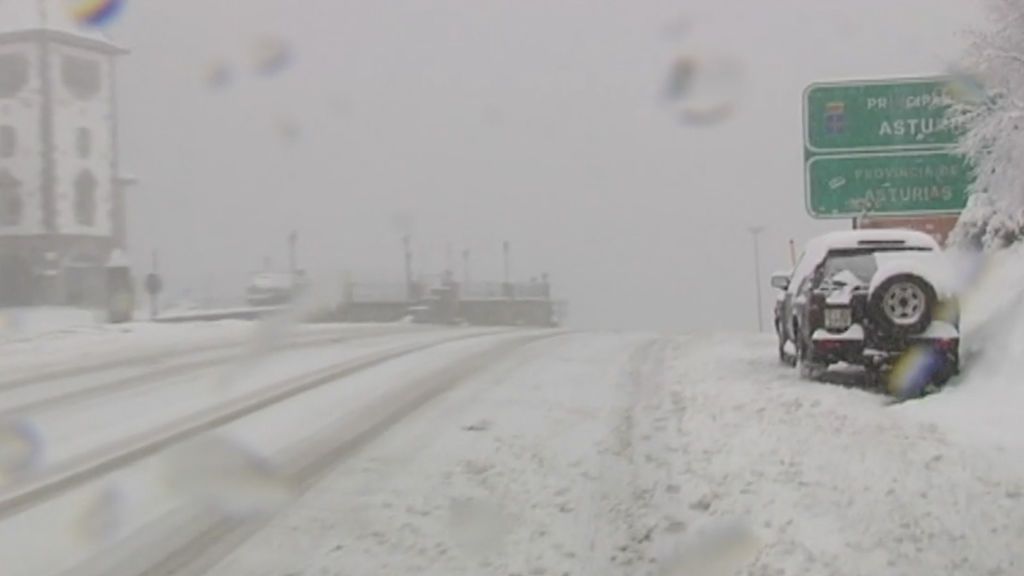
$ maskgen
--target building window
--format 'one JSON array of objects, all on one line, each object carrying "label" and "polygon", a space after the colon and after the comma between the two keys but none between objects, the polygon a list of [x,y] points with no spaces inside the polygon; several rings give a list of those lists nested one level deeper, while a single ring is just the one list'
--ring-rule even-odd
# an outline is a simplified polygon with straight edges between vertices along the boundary
[{"label": "building window", "polygon": [[76,223],[82,226],[91,227],[95,225],[96,217],[96,193],[97,183],[96,179],[90,171],[84,170],[79,174],[74,183],[74,212]]},{"label": "building window", "polygon": [[61,71],[64,84],[68,91],[76,98],[80,100],[88,100],[96,96],[101,88],[101,70],[99,62],[75,56],[63,56],[61,63]]},{"label": "building window", "polygon": [[29,71],[30,65],[27,57],[22,54],[0,54],[0,98],[11,98],[17,95],[27,85],[29,78]]},{"label": "building window", "polygon": [[21,222],[23,209],[20,193],[20,183],[16,178],[6,171],[0,172],[0,227],[9,227],[16,226]]},{"label": "building window", "polygon": [[78,128],[76,135],[76,147],[79,158],[86,159],[92,154],[92,132],[87,128]]},{"label": "building window", "polygon": [[17,146],[17,133],[13,126],[7,125],[0,125],[0,158],[10,158],[15,155]]}]

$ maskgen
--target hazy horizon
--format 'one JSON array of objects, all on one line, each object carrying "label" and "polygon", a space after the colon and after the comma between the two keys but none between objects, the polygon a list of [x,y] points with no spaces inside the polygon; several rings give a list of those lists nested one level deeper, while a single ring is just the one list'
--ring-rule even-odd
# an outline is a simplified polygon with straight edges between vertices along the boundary
[{"label": "hazy horizon", "polygon": [[[770,308],[769,272],[788,265],[788,241],[849,224],[813,220],[804,212],[800,92],[812,81],[944,73],[962,52],[965,31],[980,22],[981,6],[956,0],[868,1],[839,5],[793,0],[752,4],[745,2],[588,2],[347,2],[308,0],[301,5],[271,0],[249,0],[244,11],[226,3],[185,0],[176,3],[130,2],[110,34],[133,51],[119,65],[122,166],[141,180],[130,194],[130,251],[141,272],[148,271],[150,251],[159,249],[171,299],[184,292],[241,295],[248,275],[269,255],[279,266],[285,263],[285,238],[293,228],[301,233],[300,263],[322,281],[335,282],[346,269],[361,277],[401,279],[401,233],[413,231],[419,272],[443,269],[449,245],[457,264],[463,249],[471,249],[474,279],[501,279],[501,241],[513,243],[513,275],[521,280],[549,271],[559,296],[569,300],[573,326],[664,330],[749,329],[756,325],[751,242],[747,226],[762,225],[762,283],[766,313]],[[681,55],[729,59],[741,69],[737,108],[725,121],[704,126],[686,124],[662,96],[670,65]],[[288,46],[289,63],[270,75],[255,71],[256,47],[263,38],[281,39]]]}]

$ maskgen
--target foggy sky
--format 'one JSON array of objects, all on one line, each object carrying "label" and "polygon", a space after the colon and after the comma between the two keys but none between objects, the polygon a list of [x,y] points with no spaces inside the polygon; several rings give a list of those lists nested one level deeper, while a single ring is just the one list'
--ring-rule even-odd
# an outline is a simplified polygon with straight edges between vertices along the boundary
[{"label": "foggy sky", "polygon": [[[418,270],[431,273],[443,268],[449,243],[455,255],[469,247],[474,279],[501,279],[500,241],[512,241],[515,277],[551,272],[558,294],[570,300],[574,326],[669,330],[746,330],[756,326],[750,224],[766,225],[762,246],[766,315],[771,298],[766,274],[788,264],[788,241],[849,223],[813,221],[803,204],[801,92],[810,81],[940,73],[953,63],[966,41],[962,32],[981,23],[979,3],[963,0],[706,0],[696,1],[468,0],[344,1],[340,0],[132,1],[111,34],[133,51],[119,67],[123,165],[142,181],[130,194],[132,257],[147,272],[150,250],[158,248],[172,299],[186,291],[238,295],[265,255],[284,266],[286,234],[294,228],[301,233],[300,262],[321,281],[337,282],[343,269],[359,277],[401,279],[400,236],[413,213]],[[660,96],[668,68],[677,56],[694,52],[724,54],[741,62],[744,74],[738,112],[725,123],[708,127],[686,126]],[[253,45],[266,34],[285,38],[293,49],[293,64],[271,78],[253,72]],[[234,72],[226,86],[210,87],[204,77],[220,62]],[[281,126],[298,128],[297,138],[283,138]]]}]

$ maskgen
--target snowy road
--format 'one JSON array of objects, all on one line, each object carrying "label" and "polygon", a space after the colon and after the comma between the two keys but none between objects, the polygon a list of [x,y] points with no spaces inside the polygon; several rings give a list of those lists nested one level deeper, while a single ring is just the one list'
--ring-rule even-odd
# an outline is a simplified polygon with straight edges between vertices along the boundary
[{"label": "snowy road", "polygon": [[[712,539],[703,546],[756,574],[1016,574],[1024,561],[1024,462],[998,451],[960,445],[940,428],[908,417],[914,405],[888,409],[881,398],[864,392],[795,381],[791,372],[775,366],[771,339],[740,337],[660,339],[579,335],[532,345],[426,409],[341,466],[250,541],[207,573],[219,575],[346,574],[685,574],[686,567],[710,568],[716,557],[702,564],[701,532],[726,533],[726,544]],[[752,557],[747,535],[752,531],[760,543]]]},{"label": "snowy road", "polygon": [[[165,369],[169,366],[194,365],[200,368],[234,359],[254,346],[253,323],[228,321],[177,326],[156,326],[149,324],[91,326],[17,338],[0,338],[0,362],[4,368],[0,378],[0,393],[7,394],[12,391],[44,384],[58,388],[79,383],[87,376],[89,381],[110,380],[149,373],[156,368]],[[368,325],[342,326],[323,325],[305,326],[278,344],[288,347],[302,347],[351,339],[430,331],[428,327],[399,324]]]},{"label": "snowy road", "polygon": [[[363,574],[638,575],[708,574],[716,562],[751,575],[859,574],[1019,574],[1024,568],[1024,461],[1013,446],[960,437],[965,421],[935,420],[929,401],[888,407],[883,398],[861,391],[800,381],[774,361],[774,339],[749,335],[670,337],[640,335],[515,332],[448,341],[452,334],[407,334],[287,352],[227,389],[210,390],[244,399],[330,365],[381,360],[311,387],[205,432],[207,459],[175,455],[176,444],[45,498],[0,519],[0,562],[5,576],[191,574],[278,576]],[[203,409],[209,401],[200,381],[157,386],[143,395],[117,395],[102,403],[74,403],[32,416],[69,459],[143,434],[151,427]],[[224,470],[222,443],[250,448],[269,466]],[[181,462],[204,496],[171,487],[167,471],[182,473]]]}]

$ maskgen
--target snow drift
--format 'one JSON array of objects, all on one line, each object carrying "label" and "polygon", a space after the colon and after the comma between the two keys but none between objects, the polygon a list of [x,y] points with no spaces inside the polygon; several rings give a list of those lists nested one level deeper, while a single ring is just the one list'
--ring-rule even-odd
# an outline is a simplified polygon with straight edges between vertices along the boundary
[{"label": "snow drift", "polygon": [[1024,383],[1020,380],[1024,371],[1024,246],[1019,246],[989,255],[973,285],[962,294],[963,374],[943,393],[907,405],[902,408],[912,414],[951,428],[957,435],[999,444],[1024,446]]}]

